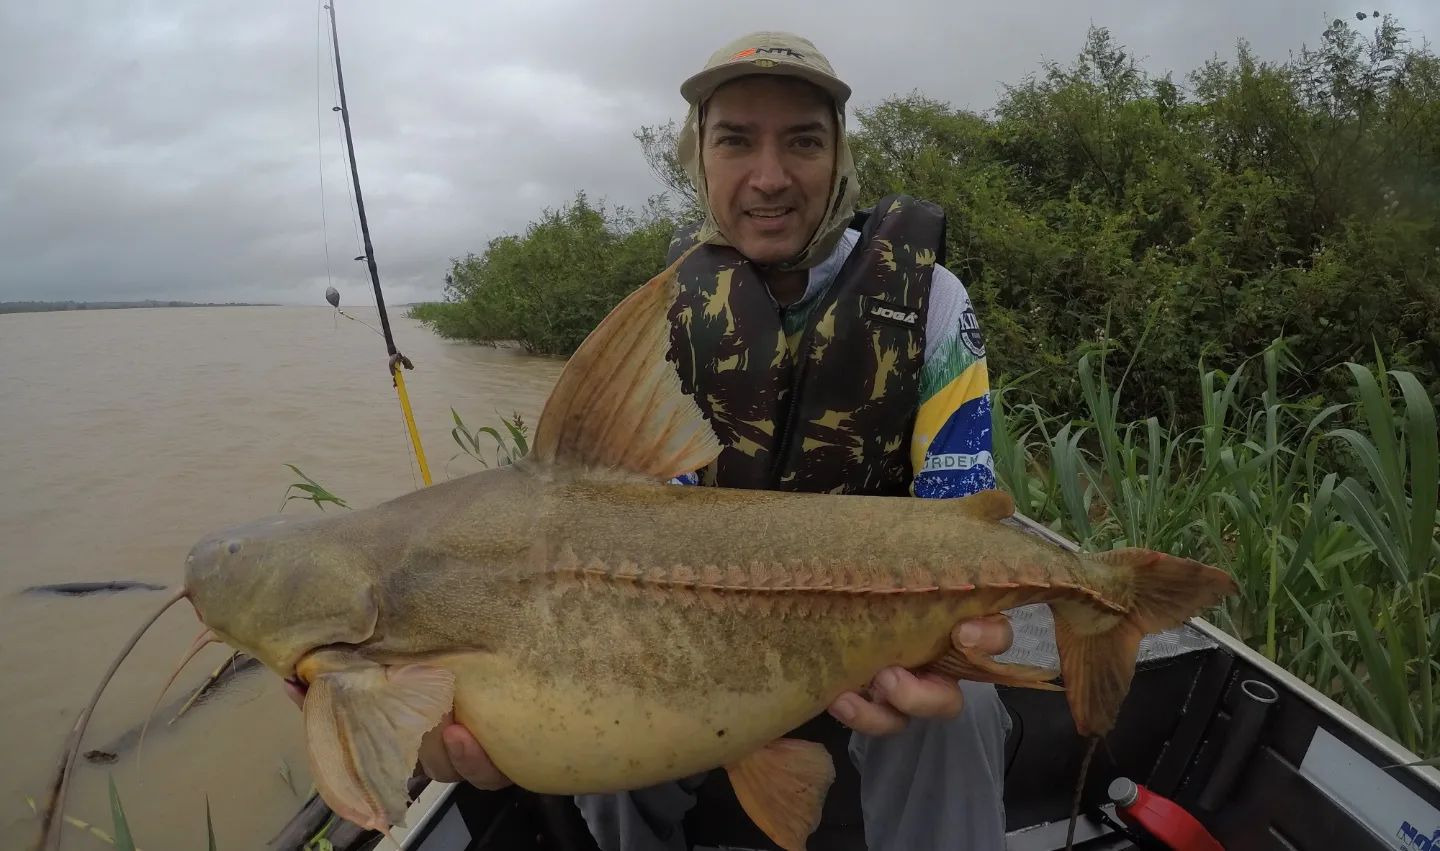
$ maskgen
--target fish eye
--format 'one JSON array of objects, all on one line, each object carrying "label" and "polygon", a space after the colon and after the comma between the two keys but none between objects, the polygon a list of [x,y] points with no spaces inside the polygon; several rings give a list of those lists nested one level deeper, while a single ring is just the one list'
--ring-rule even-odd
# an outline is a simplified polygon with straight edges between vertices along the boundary
[{"label": "fish eye", "polygon": [[227,549],[228,553],[233,554],[237,553],[241,547],[240,543],[236,541],[231,541],[228,545]]}]

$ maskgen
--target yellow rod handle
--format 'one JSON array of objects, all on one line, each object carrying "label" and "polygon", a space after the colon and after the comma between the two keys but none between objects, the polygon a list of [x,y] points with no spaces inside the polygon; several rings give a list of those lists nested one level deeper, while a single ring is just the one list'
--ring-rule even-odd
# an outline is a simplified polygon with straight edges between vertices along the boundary
[{"label": "yellow rod handle", "polygon": [[424,483],[428,488],[432,483],[431,477],[409,402],[403,378],[401,366],[397,363],[392,366],[394,385],[400,401],[412,443],[414,447]]}]

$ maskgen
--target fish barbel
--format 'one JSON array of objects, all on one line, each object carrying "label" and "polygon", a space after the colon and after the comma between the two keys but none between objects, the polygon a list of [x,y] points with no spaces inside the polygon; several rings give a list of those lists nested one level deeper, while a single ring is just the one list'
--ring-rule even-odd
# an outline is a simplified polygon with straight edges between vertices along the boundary
[{"label": "fish barbel", "polygon": [[[321,796],[337,815],[384,832],[403,818],[421,737],[451,711],[516,785],[539,793],[576,794],[634,789],[724,767],[746,812],[778,845],[803,849],[835,774],[824,746],[785,737],[846,691],[864,687],[881,668],[896,665],[968,679],[1052,690],[1061,675],[1078,733],[1101,736],[1111,729],[1130,683],[1142,635],[1175,627],[1237,589],[1226,572],[1194,561],[1138,548],[1077,555],[1003,523],[1014,503],[998,489],[950,500],[782,492],[670,485],[671,477],[704,467],[720,452],[719,441],[665,357],[677,262],[620,303],[569,360],[538,422],[532,452],[507,467],[480,471],[340,516],[268,518],[207,536],[187,557],[184,595],[214,636],[287,678],[308,684],[302,712],[310,766]],[[1060,672],[1004,663],[954,647],[949,636],[958,621],[1031,603],[1048,603],[1054,615]]]}]

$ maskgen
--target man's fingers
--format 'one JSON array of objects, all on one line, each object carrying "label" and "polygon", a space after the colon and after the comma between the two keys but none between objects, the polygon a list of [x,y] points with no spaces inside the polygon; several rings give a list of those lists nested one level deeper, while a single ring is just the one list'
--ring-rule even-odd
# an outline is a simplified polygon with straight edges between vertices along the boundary
[{"label": "man's fingers", "polygon": [[447,783],[456,782],[462,779],[451,761],[442,732],[451,724],[452,715],[448,712],[436,727],[427,732],[422,738],[419,754],[419,761],[423,773],[434,781]]},{"label": "man's fingers", "polygon": [[853,692],[844,693],[831,704],[830,711],[838,720],[860,733],[875,736],[889,735],[904,729],[910,717],[953,717],[963,709],[963,695],[957,684],[939,675],[918,675],[899,667],[882,670],[873,683],[874,700],[868,700]]},{"label": "man's fingers", "polygon": [[893,708],[880,703],[870,701],[853,692],[847,692],[835,700],[830,707],[831,714],[848,727],[863,734],[874,736],[888,735],[899,732],[906,726],[907,718]]},{"label": "man's fingers", "polygon": [[1002,654],[1010,650],[1014,640],[1013,624],[1005,613],[997,613],[968,620],[957,625],[952,631],[952,641],[956,646],[969,650],[974,650],[992,656]]},{"label": "man's fingers", "polygon": [[903,714],[916,717],[951,717],[959,713],[963,707],[963,696],[957,684],[940,677],[918,676],[903,668],[889,668],[880,672],[875,681],[876,696]]},{"label": "man's fingers", "polygon": [[[875,736],[892,734],[904,729],[909,717],[939,718],[957,716],[964,708],[964,698],[958,684],[953,679],[930,673],[918,675],[899,666],[880,671],[872,685],[874,700],[868,700],[855,692],[848,692],[833,701],[828,711],[844,724],[860,733]],[[955,646],[989,656],[999,655],[1009,651],[1014,641],[1013,627],[1007,614],[998,613],[971,619],[955,626],[950,635]]]},{"label": "man's fingers", "polygon": [[484,790],[496,790],[511,785],[511,781],[495,766],[473,735],[461,725],[451,723],[442,729],[442,736],[449,759],[455,770],[470,784]]}]

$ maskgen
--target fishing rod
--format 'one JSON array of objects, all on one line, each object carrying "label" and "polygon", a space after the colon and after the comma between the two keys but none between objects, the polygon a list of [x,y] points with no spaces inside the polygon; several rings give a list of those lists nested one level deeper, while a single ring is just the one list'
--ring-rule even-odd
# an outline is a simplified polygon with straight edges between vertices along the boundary
[{"label": "fishing rod", "polygon": [[[339,50],[334,0],[328,0],[324,7],[329,13],[337,86],[341,104],[332,109],[341,113],[358,217],[364,245],[364,254],[373,288],[389,359],[388,368],[399,400],[425,485],[429,486],[432,481],[410,405],[401,368],[413,369],[413,363],[396,348],[387,315],[365,211],[354,150]],[[338,292],[332,302],[338,309]],[[327,301],[332,297],[327,291]]]}]

